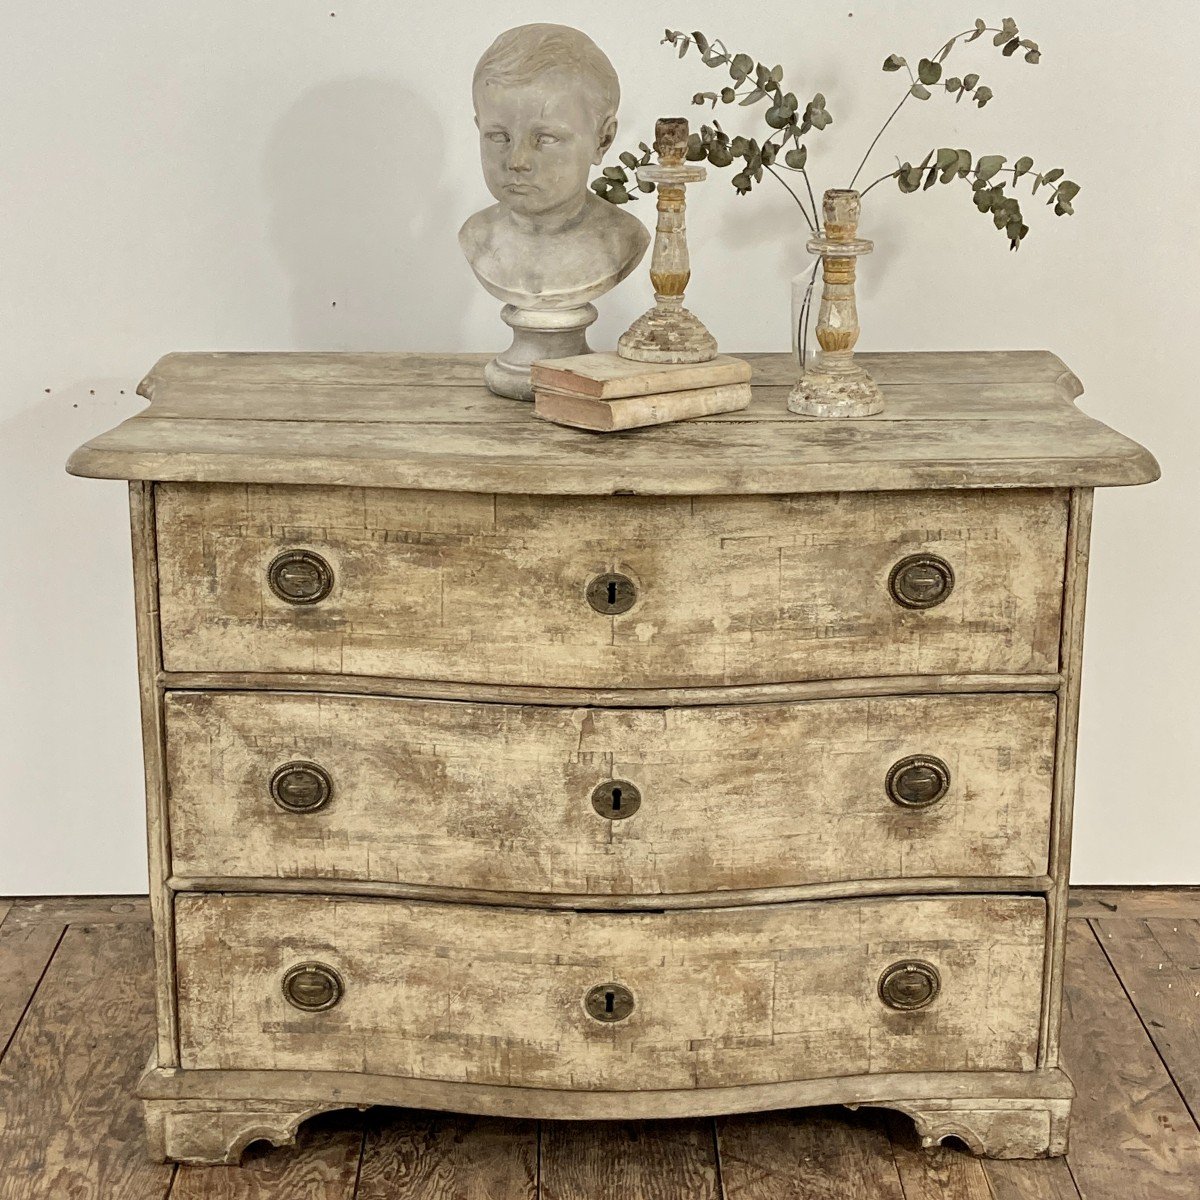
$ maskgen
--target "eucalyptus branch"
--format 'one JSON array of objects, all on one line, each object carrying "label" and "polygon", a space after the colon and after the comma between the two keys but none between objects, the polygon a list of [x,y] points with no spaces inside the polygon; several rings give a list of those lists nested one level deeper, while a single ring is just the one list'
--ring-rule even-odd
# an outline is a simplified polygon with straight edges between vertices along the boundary
[{"label": "eucalyptus branch", "polygon": [[[785,90],[782,66],[758,62],[745,53],[732,53],[721,39],[710,39],[700,31],[687,32],[667,30],[663,39],[682,59],[694,48],[706,67],[728,69],[729,81],[717,90],[696,92],[691,99],[695,105],[765,105],[764,120],[773,131],[763,139],[729,136],[715,119],[690,135],[686,153],[687,161],[706,161],[714,168],[736,167],[730,181],[738,195],[748,194],[767,172],[787,190],[811,231],[820,232],[821,216],[807,167],[806,134],[825,129],[833,120],[823,95],[817,92],[803,109],[795,93]],[[1029,174],[1035,194],[1043,185],[1051,188],[1047,202],[1057,215],[1070,215],[1080,186],[1064,178],[1061,167],[1044,173],[1032,173],[1033,160],[1025,156],[1007,168],[1003,156],[987,155],[974,162],[968,150],[943,148],[930,151],[918,167],[906,162],[870,183],[860,194],[865,195],[889,177],[896,179],[900,192],[910,193],[958,178],[968,179],[976,208],[989,214],[1015,250],[1027,232],[1017,198],[1003,189]],[[939,85],[959,103],[967,96],[982,109],[994,96],[976,73],[943,78],[943,64],[959,44],[975,41],[988,33],[1005,58],[1023,50],[1026,63],[1040,62],[1038,43],[1021,36],[1015,21],[1007,16],[997,27],[980,20],[942,42],[931,58],[920,58],[915,71],[901,55],[889,54],[882,65],[885,72],[906,71],[911,83],[868,146],[849,183],[852,190],[884,136],[909,98],[924,101],[933,98],[931,88]],[[655,186],[631,180],[625,169],[633,171],[650,161],[651,149],[641,142],[642,157],[626,151],[620,155],[621,166],[606,167],[591,186],[603,198],[619,205],[636,199],[635,191],[652,192]],[[785,179],[786,172],[803,176],[807,199]]]},{"label": "eucalyptus branch", "polygon": [[800,198],[781,175],[779,175],[773,166],[765,166],[765,169],[776,178],[789,193],[796,202],[811,232],[816,233],[818,228],[804,206]]}]

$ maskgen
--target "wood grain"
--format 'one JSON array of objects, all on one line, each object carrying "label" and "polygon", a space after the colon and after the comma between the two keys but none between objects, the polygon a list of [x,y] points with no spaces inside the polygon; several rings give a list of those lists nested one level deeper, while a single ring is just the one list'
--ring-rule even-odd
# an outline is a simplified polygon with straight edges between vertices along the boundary
[{"label": "wood grain", "polygon": [[[1063,493],[1030,491],[668,499],[557,499],[315,487],[204,487],[168,484],[156,487],[162,639],[165,670],[317,672],[560,686],[703,686],[859,676],[1056,671],[1067,511]],[[335,579],[331,594],[316,605],[294,605],[277,598],[266,584],[269,565],[282,550],[313,550],[328,561]],[[938,554],[952,566],[956,582],[946,601],[927,610],[906,609],[889,594],[889,573],[902,558],[918,553]],[[610,570],[630,575],[638,589],[634,607],[616,617],[594,611],[585,597],[589,580]]]},{"label": "wood grain", "polygon": [[1070,889],[1069,917],[1073,919],[1100,918],[1142,919],[1147,918],[1182,919],[1200,919],[1200,887],[1111,887],[1075,886]]},{"label": "wood grain", "polygon": [[[509,891],[628,896],[787,886],[855,878],[1031,876],[1046,872],[1056,704],[1049,696],[924,697],[662,710],[556,709],[321,695],[173,692],[165,699],[173,872],[178,876],[374,880]],[[889,798],[885,785],[890,767],[913,755],[935,755],[950,769],[950,791],[928,809],[904,809]],[[316,762],[332,779],[333,799],[316,813],[290,813],[273,802],[268,784],[277,769],[292,761]],[[613,780],[640,791],[640,808],[624,819],[606,819],[592,807],[593,790]]]},{"label": "wood grain", "polygon": [[544,1122],[541,1128],[540,1165],[540,1198],[548,1200],[721,1200],[712,1121],[682,1122],[596,1122],[590,1123]]},{"label": "wood grain", "polygon": [[960,1148],[940,1146],[926,1148],[921,1145],[910,1121],[898,1114],[887,1114],[886,1125],[895,1164],[902,1185],[904,1200],[994,1200],[982,1161],[963,1152]]},{"label": "wood grain", "polygon": [[1160,1054],[1194,1119],[1200,1124],[1200,920],[1153,918],[1142,920],[1107,918],[1092,921],[1100,943],[1132,1002],[1145,1029]]},{"label": "wood grain", "polygon": [[408,1111],[375,1111],[369,1117],[356,1199],[361,1200],[538,1200],[538,1128],[534,1122]]},{"label": "wood grain", "polygon": [[65,931],[65,927],[56,923],[25,923],[5,919],[0,925],[0,1060],[2,1060]]},{"label": "wood grain", "polygon": [[276,1148],[260,1143],[252,1145],[238,1166],[179,1166],[169,1194],[170,1200],[345,1200],[355,1200],[356,1182],[363,1144],[363,1115],[340,1113],[315,1117],[300,1128],[295,1146]]},{"label": "wood grain", "polygon": [[[448,491],[565,494],[791,493],[916,488],[1090,486],[1141,483],[1158,477],[1158,465],[1147,451],[1068,404],[1081,390],[1075,377],[1052,354],[862,355],[862,362],[884,388],[885,413],[847,426],[790,416],[783,403],[797,372],[790,355],[757,356],[754,381],[777,388],[747,420],[731,414],[621,435],[619,459],[598,451],[587,433],[515,417],[515,407],[480,387],[478,356],[382,355],[171,355],[156,366],[141,388],[153,401],[148,410],[75,451],[67,470],[96,477],[221,482],[277,482],[444,489]],[[979,403],[970,392],[986,385],[1003,385],[987,413],[944,420],[920,415]],[[909,414],[891,386],[909,386],[916,406]]]},{"label": "wood grain", "polygon": [[724,1200],[791,1200],[800,1196],[808,1200],[906,1200],[880,1114],[866,1110],[854,1115],[842,1110],[816,1109],[747,1116],[717,1118],[717,1138]]},{"label": "wood grain", "polygon": [[146,1155],[139,1107],[132,1089],[154,1031],[150,930],[143,924],[70,926],[0,1069],[0,1199],[13,1200],[70,1196],[73,1200],[163,1200],[173,1172],[172,1167],[150,1162]]},{"label": "wood grain", "polygon": [[1062,1052],[1063,1063],[1076,1085],[1069,1155],[1072,1175],[1084,1200],[1193,1200],[1200,1189],[1200,1134],[1086,921],[1073,921],[1069,926]]},{"label": "wood grain", "polygon": [[[194,1069],[348,1070],[493,1084],[594,1089],[695,1088],[892,1071],[1029,1070],[1035,1061],[1040,993],[1026,984],[1038,974],[1044,934],[1044,904],[1039,898],[1018,896],[888,899],[654,913],[575,913],[323,897],[181,894],[177,899],[181,1065]],[[928,959],[943,976],[943,992],[929,1008],[901,1013],[883,1006],[875,990],[882,971],[900,959]],[[345,999],[325,1013],[299,1013],[283,999],[280,984],[287,967],[307,959],[329,963],[346,981]],[[637,1005],[628,1019],[608,1025],[585,1014],[582,1000],[590,988],[613,980],[632,990]]]},{"label": "wood grain", "polygon": [[41,923],[61,927],[70,924],[104,924],[145,923],[151,917],[146,895],[126,896],[23,898],[12,901],[12,909],[6,923],[10,925],[28,926]]}]

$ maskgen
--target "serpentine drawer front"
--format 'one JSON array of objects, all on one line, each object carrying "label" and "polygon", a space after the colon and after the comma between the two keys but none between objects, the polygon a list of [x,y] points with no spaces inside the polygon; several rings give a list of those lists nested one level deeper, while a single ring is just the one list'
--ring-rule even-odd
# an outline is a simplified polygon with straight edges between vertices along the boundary
[{"label": "serpentine drawer front", "polygon": [[[1037,897],[882,898],[661,913],[567,913],[449,904],[280,896],[194,895],[179,898],[177,909],[181,1054],[183,1068],[361,1071],[451,1081],[570,1089],[633,1090],[726,1086],[900,1071],[1020,1071],[1035,1066],[1041,997],[1026,982],[1042,970],[1046,905]],[[304,992],[285,985],[288,972],[307,963]]]},{"label": "serpentine drawer front", "polygon": [[274,693],[173,692],[166,699],[172,869],[176,876],[354,880],[595,897],[763,888],[847,880],[1044,875],[1047,865],[1056,704],[1046,695],[929,696],[663,709],[583,709]]},{"label": "serpentine drawer front", "polygon": [[387,490],[160,485],[156,501],[164,667],[169,671],[318,673],[552,686],[705,686],[875,675],[1056,672],[1066,530],[1066,497],[1053,491],[930,492],[779,497],[623,498],[488,496]]},{"label": "serpentine drawer front", "polygon": [[884,413],[866,420],[807,420],[785,411],[796,368],[789,355],[754,356],[753,400],[746,410],[607,437],[551,425],[481,386],[482,357],[379,354],[171,354],[142,382],[149,409],[76,451],[70,471],[130,481],[156,969],[157,1046],[139,1085],[152,1155],[192,1163],[236,1162],[251,1141],[289,1142],[314,1112],[375,1104],[543,1119],[663,1118],[836,1104],[892,1106],[912,1118],[927,1145],[953,1135],[979,1154],[1023,1158],[1065,1152],[1072,1086],[1058,1065],[1076,728],[1092,488],[1154,479],[1153,457],[1074,407],[1079,383],[1052,354],[990,353],[862,355],[885,397]]}]

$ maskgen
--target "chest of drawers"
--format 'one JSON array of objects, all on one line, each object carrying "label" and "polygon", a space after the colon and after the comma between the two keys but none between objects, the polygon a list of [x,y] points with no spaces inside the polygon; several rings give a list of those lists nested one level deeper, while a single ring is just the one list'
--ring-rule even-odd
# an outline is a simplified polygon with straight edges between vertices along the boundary
[{"label": "chest of drawers", "polygon": [[1092,488],[1155,479],[1149,453],[1076,409],[1076,379],[1049,353],[865,355],[888,400],[881,418],[817,422],[787,415],[788,358],[755,355],[755,402],[744,412],[606,438],[546,425],[479,384],[480,356],[314,354],[168,355],[142,384],[147,410],[75,452],[72,473],[130,480],[156,963],[158,1040],[141,1085],[152,1153],[184,1162],[235,1162],[250,1140],[288,1141],[304,1118],[330,1108],[387,1104],[542,1118],[677,1116],[835,1103],[891,1106],[912,1115],[928,1145],[954,1135],[980,1154],[1032,1157],[1064,1151],[1072,1087],[1057,1062],[1075,739]]}]

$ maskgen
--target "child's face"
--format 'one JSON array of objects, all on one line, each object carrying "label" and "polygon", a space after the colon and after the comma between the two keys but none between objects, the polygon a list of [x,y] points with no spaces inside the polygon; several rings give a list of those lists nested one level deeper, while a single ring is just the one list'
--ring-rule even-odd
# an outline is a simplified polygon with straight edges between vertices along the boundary
[{"label": "child's face", "polygon": [[601,114],[596,113],[588,90],[565,72],[553,71],[544,73],[528,85],[509,87],[485,86],[478,88],[476,121],[480,134],[481,157],[485,181],[495,200],[523,215],[534,217],[554,212],[577,202],[588,184],[589,167],[599,163],[616,129],[600,131]]}]

